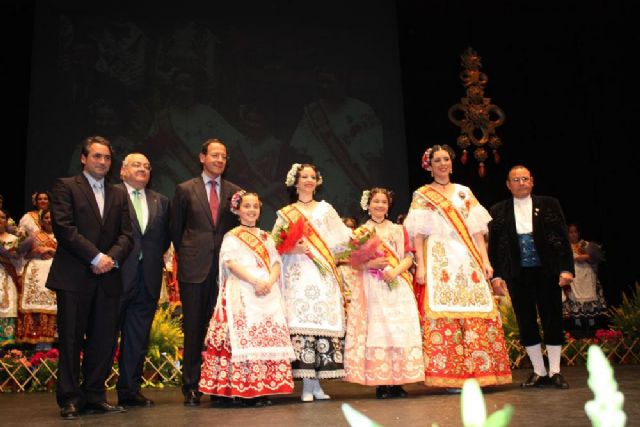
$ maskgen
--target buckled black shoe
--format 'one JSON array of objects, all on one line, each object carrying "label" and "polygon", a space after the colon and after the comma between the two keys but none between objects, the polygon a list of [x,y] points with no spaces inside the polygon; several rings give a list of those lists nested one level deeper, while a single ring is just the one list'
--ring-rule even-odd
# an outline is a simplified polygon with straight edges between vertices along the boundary
[{"label": "buckled black shoe", "polygon": [[521,388],[543,387],[549,385],[549,376],[541,376],[533,372],[526,381],[521,384]]},{"label": "buckled black shoe", "polygon": [[567,389],[570,387],[568,383],[560,373],[556,373],[550,378],[550,382],[555,388],[562,389]]},{"label": "buckled black shoe", "polygon": [[62,407],[60,411],[60,416],[65,420],[74,420],[79,418],[79,411],[78,407],[74,404],[73,403],[69,403]]}]

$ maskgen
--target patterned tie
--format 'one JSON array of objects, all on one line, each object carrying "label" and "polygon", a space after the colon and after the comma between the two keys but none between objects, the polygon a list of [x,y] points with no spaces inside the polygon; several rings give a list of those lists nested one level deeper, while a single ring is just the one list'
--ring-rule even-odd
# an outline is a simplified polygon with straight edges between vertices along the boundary
[{"label": "patterned tie", "polygon": [[210,183],[210,189],[209,204],[212,217],[214,224],[216,224],[218,214],[219,206],[219,201],[218,196],[216,190],[216,186],[217,182],[213,180]]},{"label": "patterned tie", "polygon": [[141,230],[144,232],[146,225],[144,221],[143,211],[141,201],[141,195],[139,190],[135,190],[132,192],[133,196],[132,202]]},{"label": "patterned tie", "polygon": [[103,185],[100,183],[95,183],[92,185],[94,193],[101,217],[103,217],[104,205],[104,198]]}]

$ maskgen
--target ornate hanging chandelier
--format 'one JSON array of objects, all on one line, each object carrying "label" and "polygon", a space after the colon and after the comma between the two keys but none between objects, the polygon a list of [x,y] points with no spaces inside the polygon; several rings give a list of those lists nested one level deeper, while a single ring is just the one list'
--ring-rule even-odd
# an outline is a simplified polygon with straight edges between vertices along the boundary
[{"label": "ornate hanging chandelier", "polygon": [[485,163],[488,157],[487,145],[492,151],[494,162],[499,164],[500,158],[498,149],[502,144],[502,140],[495,134],[495,129],[504,123],[506,117],[504,113],[498,106],[491,104],[491,99],[484,97],[484,91],[488,78],[486,74],[480,71],[482,67],[480,56],[470,47],[461,56],[461,63],[463,70],[460,74],[463,86],[466,90],[466,98],[461,98],[461,102],[453,105],[448,112],[448,116],[451,122],[460,128],[460,134],[457,138],[457,144],[463,151],[461,161],[463,165],[468,163],[468,150],[474,147],[473,155],[479,163],[478,173],[483,178],[486,173]]}]

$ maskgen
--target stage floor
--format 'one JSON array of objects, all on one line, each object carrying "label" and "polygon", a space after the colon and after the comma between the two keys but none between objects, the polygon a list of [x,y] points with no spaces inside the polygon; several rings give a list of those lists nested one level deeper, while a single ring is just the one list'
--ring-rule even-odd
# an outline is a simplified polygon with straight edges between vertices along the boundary
[{"label": "stage floor", "polygon": [[[331,400],[304,404],[299,399],[301,384],[296,382],[296,394],[272,398],[274,406],[258,408],[232,407],[228,408],[212,407],[207,396],[203,396],[202,405],[194,408],[183,407],[180,388],[156,389],[145,389],[144,393],[156,402],[153,408],[130,408],[127,413],[108,415],[84,415],[79,420],[67,421],[61,420],[53,393],[0,394],[0,418],[2,427],[35,425],[44,427],[62,425],[136,426],[200,426],[204,425],[225,426],[348,426],[340,408],[345,401],[383,426],[430,426],[435,422],[441,427],[461,425],[460,396],[415,384],[404,387],[411,394],[406,399],[377,400],[374,394],[376,389],[337,381],[323,381],[324,390],[333,396]],[[492,412],[508,403],[516,408],[510,426],[590,426],[583,408],[585,403],[594,397],[587,385],[587,367],[568,367],[563,369],[563,374],[572,387],[568,390],[544,389],[522,389],[518,386],[529,374],[528,370],[517,370],[513,372],[514,383],[485,393],[488,412]],[[615,375],[620,389],[625,395],[625,410],[628,419],[627,426],[640,425],[640,364],[615,367]],[[109,391],[108,396],[110,403],[116,403],[115,392]]]}]

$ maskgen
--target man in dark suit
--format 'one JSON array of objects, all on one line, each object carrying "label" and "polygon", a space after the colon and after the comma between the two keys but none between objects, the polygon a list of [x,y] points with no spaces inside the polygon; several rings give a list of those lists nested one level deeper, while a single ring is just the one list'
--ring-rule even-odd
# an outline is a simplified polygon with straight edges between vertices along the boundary
[{"label": "man in dark suit", "polygon": [[119,185],[129,196],[129,204],[130,220],[132,225],[134,247],[122,267],[123,285],[124,289],[120,300],[119,327],[121,334],[118,364],[120,373],[116,387],[118,395],[118,404],[124,406],[152,406],[154,402],[141,393],[141,377],[149,340],[149,336],[160,293],[164,263],[163,255],[169,246],[169,199],[163,195],[146,188],[151,174],[151,166],[147,157],[139,153],[132,153],[125,157],[120,173],[123,183]]},{"label": "man in dark suit", "polygon": [[178,267],[178,279],[183,312],[184,350],[183,355],[182,390],[185,397],[184,404],[188,406],[195,406],[199,404],[201,394],[198,389],[202,359],[201,355],[207,328],[215,306],[218,292],[218,259],[220,246],[225,233],[237,224],[237,218],[229,211],[229,199],[240,187],[221,178],[227,164],[227,151],[225,146],[219,139],[209,139],[203,144],[199,158],[204,170],[201,175],[177,185],[174,198],[171,204],[170,223],[171,237],[176,252]]},{"label": "man in dark suit", "polygon": [[[133,245],[127,194],[121,189],[106,182],[105,177],[111,165],[112,152],[109,141],[99,136],[92,136],[84,140],[80,159],[83,166],[83,172],[75,177],[59,178],[53,186],[51,208],[53,230],[58,242],[58,248],[53,260],[46,286],[56,292],[58,309],[57,318],[60,353],[56,395],[64,419],[76,419],[82,410],[97,412],[124,412],[123,407],[110,405],[106,400],[105,382],[110,372],[113,360],[112,355],[116,344],[118,305],[122,287],[121,267]],[[81,351],[83,382],[79,384]]]},{"label": "man in dark suit", "polygon": [[[521,387],[537,387],[551,385],[563,389],[570,388],[560,372],[561,349],[564,341],[562,321],[562,306],[561,287],[569,284],[574,276],[574,265],[572,251],[568,238],[564,216],[558,200],[551,197],[531,195],[534,182],[530,172],[526,167],[519,165],[510,169],[506,184],[514,197],[494,205],[490,211],[492,219],[489,225],[489,257],[494,270],[493,287],[498,294],[508,287],[520,332],[520,341],[525,348],[533,366],[533,372]],[[549,364],[548,374],[543,360],[540,335],[537,320],[540,314]]]}]

